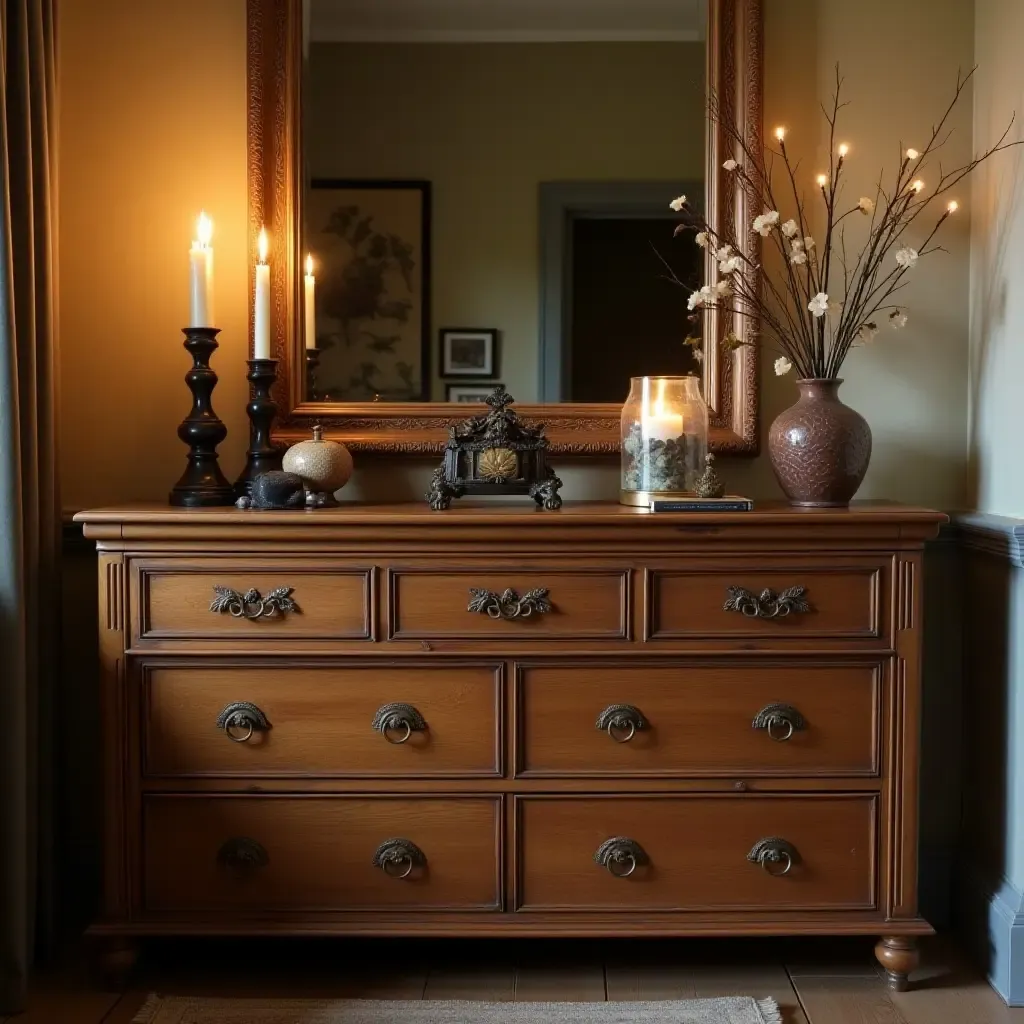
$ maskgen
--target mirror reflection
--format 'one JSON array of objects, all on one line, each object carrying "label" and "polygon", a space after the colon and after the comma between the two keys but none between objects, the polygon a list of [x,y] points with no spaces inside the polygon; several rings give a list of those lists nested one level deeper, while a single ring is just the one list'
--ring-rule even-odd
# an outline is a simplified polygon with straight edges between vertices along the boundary
[{"label": "mirror reflection", "polygon": [[630,377],[695,371],[687,346],[686,293],[669,278],[699,284],[699,250],[686,238],[674,241],[669,201],[682,190],[699,203],[704,195],[705,0],[305,0],[303,51],[304,245],[312,257],[315,297],[305,343],[315,347],[311,399],[337,402],[474,401],[501,381],[519,402],[623,402]]}]

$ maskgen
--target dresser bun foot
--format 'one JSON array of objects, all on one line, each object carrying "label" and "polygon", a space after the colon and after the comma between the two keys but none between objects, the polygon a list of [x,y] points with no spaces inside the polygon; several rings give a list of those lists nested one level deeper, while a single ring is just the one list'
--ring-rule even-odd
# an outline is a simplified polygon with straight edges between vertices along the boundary
[{"label": "dresser bun foot", "polygon": [[99,983],[106,988],[119,991],[125,988],[137,965],[141,950],[140,944],[136,939],[121,937],[100,937],[91,939],[90,950],[90,962],[93,973]]},{"label": "dresser bun foot", "polygon": [[880,939],[875,948],[875,954],[879,963],[884,969],[888,986],[893,991],[899,992],[907,991],[910,973],[918,966],[920,958],[917,941],[914,937],[898,936],[885,936]]}]

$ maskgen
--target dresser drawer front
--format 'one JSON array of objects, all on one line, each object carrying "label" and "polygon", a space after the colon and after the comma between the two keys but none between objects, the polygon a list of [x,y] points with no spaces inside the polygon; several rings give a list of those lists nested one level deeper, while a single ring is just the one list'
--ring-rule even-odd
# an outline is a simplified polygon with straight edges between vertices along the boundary
[{"label": "dresser drawer front", "polygon": [[764,563],[764,568],[752,568],[749,558],[731,565],[717,564],[699,568],[650,570],[648,578],[649,613],[646,634],[648,641],[715,639],[794,639],[823,638],[857,640],[881,640],[886,636],[888,601],[884,586],[888,561],[824,568],[818,564]]},{"label": "dresser drawer front", "polygon": [[[225,797],[150,795],[143,802],[144,910],[154,912],[217,911],[228,915],[291,911],[449,909],[500,909],[500,798],[282,797],[244,795]],[[405,845],[384,845],[396,839]]]},{"label": "dresser drawer front", "polygon": [[169,641],[236,641],[247,646],[296,641],[355,641],[372,639],[372,570],[319,563],[296,566],[277,566],[255,558],[248,563],[222,560],[135,563],[132,581],[132,636],[134,644],[165,644]]},{"label": "dresser drawer front", "polygon": [[882,675],[881,664],[828,663],[752,664],[747,660],[714,664],[610,664],[606,661],[578,665],[539,664],[518,666],[516,676],[516,722],[517,774],[524,776],[784,776],[876,776],[879,772],[879,723]]},{"label": "dresser drawer front", "polygon": [[149,777],[493,777],[501,775],[501,736],[502,670],[500,665],[389,664],[336,667],[305,665],[274,666],[265,660],[242,665],[155,660],[142,663],[141,672],[143,711],[143,768]]},{"label": "dresser drawer front", "polygon": [[477,569],[392,569],[388,575],[389,607],[389,639],[534,641],[539,640],[630,640],[630,571],[625,569],[573,570],[530,569],[519,566],[497,567],[490,563]]},{"label": "dresser drawer front", "polygon": [[516,907],[523,910],[682,911],[750,911],[870,909],[876,905],[876,797],[859,795],[848,797],[701,796],[689,797],[619,796],[603,798],[517,797],[518,857]]}]

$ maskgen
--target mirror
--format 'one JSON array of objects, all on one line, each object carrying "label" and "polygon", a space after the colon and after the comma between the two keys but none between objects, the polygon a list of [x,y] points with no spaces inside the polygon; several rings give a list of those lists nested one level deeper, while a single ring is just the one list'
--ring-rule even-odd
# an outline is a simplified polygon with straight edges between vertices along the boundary
[{"label": "mirror", "polygon": [[523,415],[544,419],[556,450],[609,454],[618,448],[617,420],[632,376],[693,373],[700,376],[712,417],[711,447],[741,453],[756,450],[756,352],[750,347],[725,355],[709,340],[753,327],[705,316],[703,363],[683,341],[689,331],[686,289],[714,276],[689,235],[677,238],[669,201],[683,191],[714,218],[744,214],[745,197],[719,179],[722,139],[705,117],[709,82],[730,115],[745,118],[752,143],[760,139],[760,0],[296,0],[249,0],[250,225],[269,229],[283,428],[303,432],[314,417],[356,449],[438,451],[451,419],[480,412],[476,403],[499,382],[505,385]]}]

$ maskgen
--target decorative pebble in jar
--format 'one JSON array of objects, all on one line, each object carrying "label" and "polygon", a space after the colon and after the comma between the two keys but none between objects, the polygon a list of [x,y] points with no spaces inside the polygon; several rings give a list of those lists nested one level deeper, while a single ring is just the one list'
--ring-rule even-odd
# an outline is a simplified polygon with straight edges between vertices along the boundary
[{"label": "decorative pebble in jar", "polygon": [[708,412],[699,389],[700,379],[694,376],[631,377],[629,395],[621,411],[621,470],[620,503],[648,507],[653,499],[667,499],[693,496],[697,481],[704,469],[708,442]]}]

